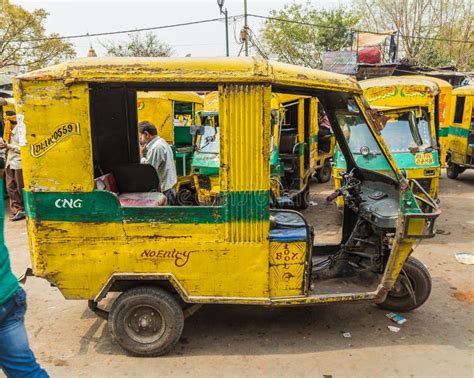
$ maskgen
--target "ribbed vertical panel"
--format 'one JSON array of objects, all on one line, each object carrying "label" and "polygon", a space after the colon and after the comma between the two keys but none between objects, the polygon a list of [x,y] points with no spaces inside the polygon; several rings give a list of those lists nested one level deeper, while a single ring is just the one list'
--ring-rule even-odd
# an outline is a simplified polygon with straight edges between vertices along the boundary
[{"label": "ribbed vertical panel", "polygon": [[226,85],[220,87],[219,113],[221,128],[221,185],[223,194],[227,195],[228,223],[227,236],[228,240],[234,242],[260,242],[266,239],[268,229],[269,160],[270,104],[270,87],[262,85]]}]

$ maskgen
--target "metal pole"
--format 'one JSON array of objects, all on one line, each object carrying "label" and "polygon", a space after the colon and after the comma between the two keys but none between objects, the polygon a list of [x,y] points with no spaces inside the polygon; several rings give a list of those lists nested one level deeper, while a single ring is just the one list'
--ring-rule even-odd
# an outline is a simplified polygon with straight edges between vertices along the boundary
[{"label": "metal pole", "polygon": [[245,37],[244,45],[245,47],[245,56],[249,57],[248,56],[248,36],[247,29],[248,31],[247,17],[247,0],[244,0],[244,29],[246,34]]},{"label": "metal pole", "polygon": [[228,11],[226,7],[225,12],[225,24],[226,42],[226,56],[229,57],[229,39],[228,22]]}]

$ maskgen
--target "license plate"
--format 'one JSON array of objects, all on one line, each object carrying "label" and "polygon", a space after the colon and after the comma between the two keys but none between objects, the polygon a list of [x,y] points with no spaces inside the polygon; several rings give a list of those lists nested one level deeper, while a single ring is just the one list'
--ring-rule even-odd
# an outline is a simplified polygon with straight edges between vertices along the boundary
[{"label": "license plate", "polygon": [[430,153],[417,153],[415,156],[415,164],[418,165],[429,165],[434,164],[434,162],[433,155]]}]

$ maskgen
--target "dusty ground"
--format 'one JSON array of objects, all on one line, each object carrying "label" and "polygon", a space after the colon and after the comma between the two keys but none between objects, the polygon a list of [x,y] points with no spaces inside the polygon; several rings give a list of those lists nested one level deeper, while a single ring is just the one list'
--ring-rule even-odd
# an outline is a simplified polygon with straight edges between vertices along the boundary
[{"label": "dusty ground", "polygon": [[[254,307],[210,306],[202,309],[186,321],[183,337],[173,352],[166,357],[146,359],[128,357],[112,341],[105,322],[89,311],[84,301],[65,301],[58,291],[42,279],[30,278],[25,287],[29,296],[27,323],[31,344],[41,364],[54,376],[147,376],[151,375],[200,376],[377,376],[474,376],[474,266],[462,265],[455,260],[454,252],[474,252],[474,171],[463,173],[456,182],[443,177],[441,184],[442,214],[437,225],[442,234],[421,244],[414,254],[430,268],[433,279],[433,289],[431,297],[423,307],[406,315],[408,322],[402,325],[400,333],[392,333],[386,327],[393,324],[384,316],[386,312],[372,305],[336,305],[290,309],[271,309]],[[6,221],[6,236],[15,272],[20,273],[29,261],[25,225]],[[325,240],[333,239],[339,228],[330,227],[331,219],[339,219],[334,208],[324,204],[324,197],[330,193],[331,187],[327,185],[312,188],[324,192],[320,195],[313,194],[313,200],[319,204],[310,208],[320,222],[315,234]],[[344,338],[341,332],[351,332],[352,338]]]}]

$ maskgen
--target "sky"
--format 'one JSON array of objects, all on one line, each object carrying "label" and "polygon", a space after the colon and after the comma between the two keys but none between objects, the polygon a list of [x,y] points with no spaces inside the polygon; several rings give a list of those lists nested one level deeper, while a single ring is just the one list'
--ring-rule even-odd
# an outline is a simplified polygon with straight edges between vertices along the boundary
[{"label": "sky", "polygon": [[[54,32],[63,36],[143,28],[216,18],[220,17],[218,4],[216,0],[174,0],[121,1],[105,0],[98,1],[86,0],[79,1],[69,0],[42,1],[36,0],[11,0],[11,2],[30,10],[37,8],[44,8],[49,14],[45,25],[48,34]],[[159,39],[173,46],[175,56],[184,56],[188,54],[195,57],[204,56],[225,56],[225,25],[223,21],[154,31]],[[230,21],[229,26],[229,35],[230,55],[236,56],[240,49],[240,45],[234,41],[234,25],[237,38],[244,20],[233,20],[231,16],[244,14],[244,0],[225,0],[224,7],[228,9]],[[99,56],[104,55],[106,51],[99,42],[122,41],[127,40],[127,34],[94,38],[82,38],[72,40],[76,49],[77,57],[86,56],[90,45],[94,47]],[[279,9],[292,0],[248,0],[248,13],[267,16],[272,9]],[[348,4],[349,0],[316,0],[310,2],[317,8],[331,8],[336,6]],[[262,20],[254,18],[249,18],[249,26],[257,35],[262,25]],[[296,0],[297,3],[305,3],[307,0]]]}]

